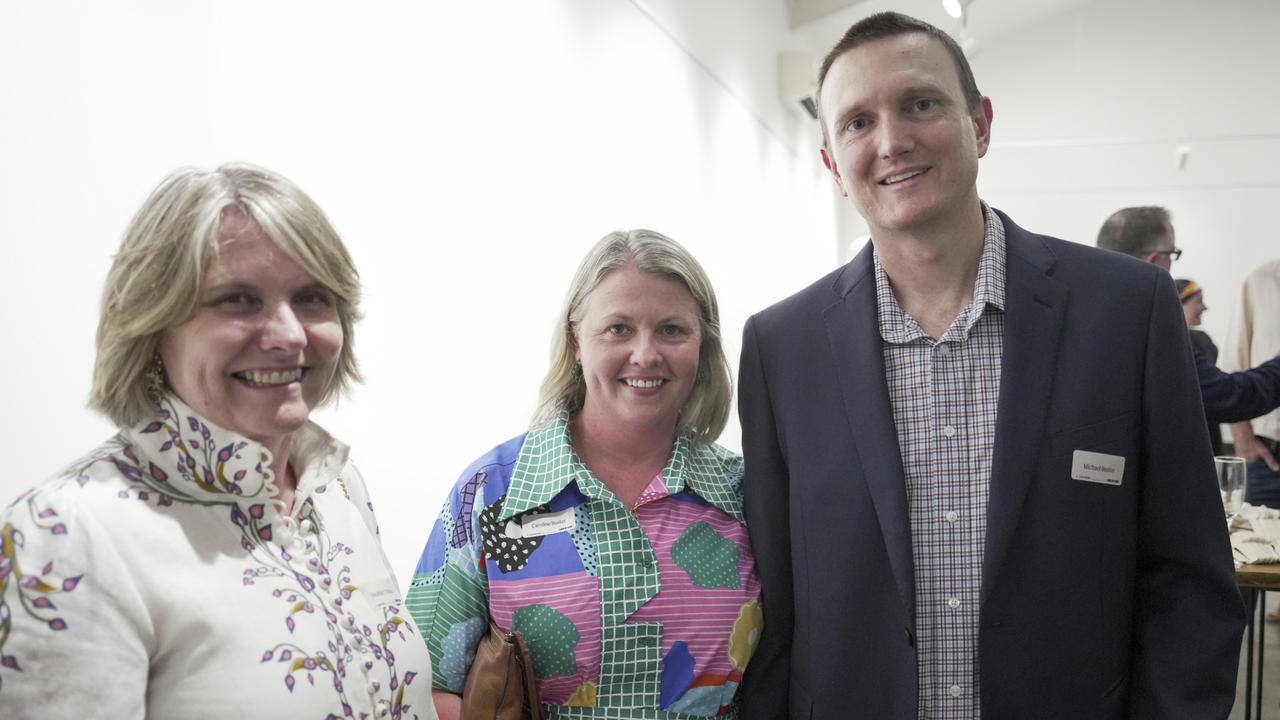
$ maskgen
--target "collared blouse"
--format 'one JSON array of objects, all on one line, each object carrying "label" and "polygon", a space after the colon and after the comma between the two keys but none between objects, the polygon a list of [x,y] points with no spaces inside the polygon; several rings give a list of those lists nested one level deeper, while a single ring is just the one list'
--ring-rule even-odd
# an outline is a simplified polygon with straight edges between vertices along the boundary
[{"label": "collared blouse", "polygon": [[762,630],[759,588],[741,511],[742,458],[716,445],[701,445],[682,435],[663,470],[629,509],[582,464],[570,445],[567,414],[555,421],[492,449],[465,471],[448,498],[421,557],[406,603],[425,635],[433,660],[433,686],[460,695],[474,650],[491,614],[499,627],[521,631],[529,644],[542,701],[552,718],[686,718],[733,715],[736,690]]},{"label": "collared blouse", "polygon": [[210,423],[172,396],[155,419],[125,430],[54,478],[21,495],[0,514],[0,716],[7,718],[344,718],[436,718],[428,680],[429,659],[411,619],[401,610],[400,591],[382,549],[363,481],[348,460],[347,448],[311,423],[295,432],[290,460],[299,477],[293,513],[276,500],[269,450]]}]

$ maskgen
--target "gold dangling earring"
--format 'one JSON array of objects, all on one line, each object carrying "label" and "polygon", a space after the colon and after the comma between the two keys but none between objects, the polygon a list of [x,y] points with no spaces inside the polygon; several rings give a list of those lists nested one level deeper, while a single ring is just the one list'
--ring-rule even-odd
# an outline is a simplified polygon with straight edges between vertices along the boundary
[{"label": "gold dangling earring", "polygon": [[167,386],[164,376],[164,363],[158,351],[153,356],[145,372],[147,385],[147,394],[150,399],[158,408],[167,392]]}]

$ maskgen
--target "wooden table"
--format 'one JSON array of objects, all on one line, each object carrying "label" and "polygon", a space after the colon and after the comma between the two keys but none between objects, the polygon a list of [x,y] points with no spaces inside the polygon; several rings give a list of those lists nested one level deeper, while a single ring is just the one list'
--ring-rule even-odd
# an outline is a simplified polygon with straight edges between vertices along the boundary
[{"label": "wooden table", "polygon": [[1262,678],[1264,654],[1265,636],[1259,633],[1256,652],[1257,664],[1254,672],[1255,645],[1255,632],[1258,625],[1265,629],[1265,595],[1268,590],[1280,590],[1280,564],[1246,564],[1236,569],[1237,581],[1242,590],[1247,589],[1253,593],[1256,606],[1255,611],[1249,613],[1247,629],[1247,655],[1245,701],[1245,720],[1262,719]]}]

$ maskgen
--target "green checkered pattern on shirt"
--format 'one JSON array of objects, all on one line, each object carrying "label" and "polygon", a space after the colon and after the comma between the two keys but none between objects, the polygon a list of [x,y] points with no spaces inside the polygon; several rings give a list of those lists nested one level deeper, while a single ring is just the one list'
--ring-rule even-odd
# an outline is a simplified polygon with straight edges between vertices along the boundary
[{"label": "green checkered pattern on shirt", "polygon": [[[594,708],[552,707],[551,718],[633,719],[680,720],[688,715],[658,711],[662,665],[662,628],[660,623],[625,623],[626,619],[658,593],[661,587],[656,556],[635,515],[582,463],[570,444],[567,414],[562,414],[555,422],[529,433],[514,468],[501,519],[507,519],[551,500],[573,480],[590,500],[588,505],[595,538],[602,617],[601,667]],[[661,475],[671,495],[687,489],[742,522],[740,487],[726,476],[741,477],[741,459],[716,445],[700,445],[681,434]]]}]

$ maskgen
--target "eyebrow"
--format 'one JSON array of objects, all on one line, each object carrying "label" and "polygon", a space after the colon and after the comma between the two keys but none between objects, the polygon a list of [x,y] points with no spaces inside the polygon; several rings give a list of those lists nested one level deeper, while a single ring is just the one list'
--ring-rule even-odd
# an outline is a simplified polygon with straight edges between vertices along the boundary
[{"label": "eyebrow", "polygon": [[[661,317],[656,324],[665,324],[675,322],[698,322],[698,316],[687,317],[677,314]],[[634,317],[625,313],[615,312],[602,317],[601,321],[607,324],[617,321],[626,321],[631,322],[635,320]]]},{"label": "eyebrow", "polygon": [[[211,285],[202,289],[201,296],[208,296],[218,295],[237,291],[242,292],[246,291],[257,292],[261,289],[254,283],[241,280],[230,280]],[[310,291],[321,291],[334,294],[332,290],[320,281],[314,281],[289,290],[290,295]]]},{"label": "eyebrow", "polygon": [[[950,98],[940,86],[930,83],[919,83],[906,86],[896,93],[897,98],[900,102],[909,98],[916,98],[922,96],[927,96],[935,99],[944,104],[950,103]],[[837,134],[841,133],[850,120],[864,112],[863,105],[859,103],[850,106],[836,116],[834,128]]]}]

